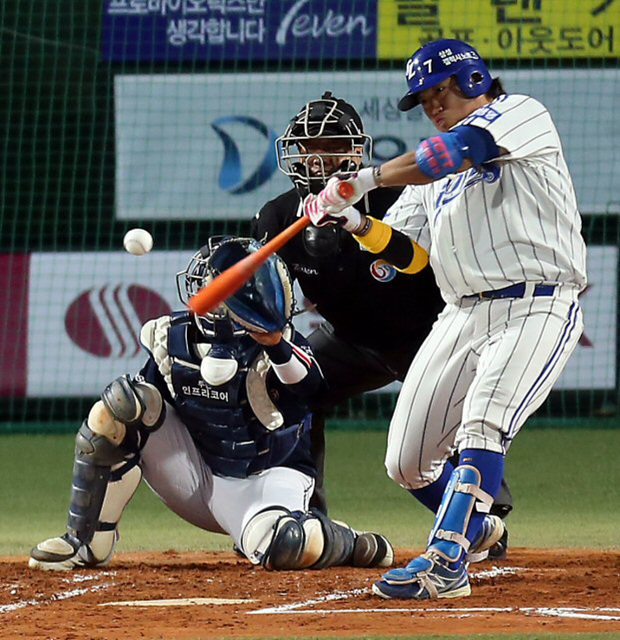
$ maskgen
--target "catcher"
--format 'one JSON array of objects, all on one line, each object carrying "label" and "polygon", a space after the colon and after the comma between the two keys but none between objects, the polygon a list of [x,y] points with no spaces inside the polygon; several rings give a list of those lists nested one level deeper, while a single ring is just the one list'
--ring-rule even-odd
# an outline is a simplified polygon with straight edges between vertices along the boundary
[{"label": "catcher", "polygon": [[[375,533],[360,533],[308,507],[316,473],[310,454],[310,417],[306,402],[324,383],[307,341],[290,324],[294,303],[290,277],[282,260],[273,255],[241,290],[213,312],[201,317],[184,310],[146,322],[141,331],[141,341],[150,356],[137,376],[122,375],[107,386],[77,433],[67,530],[64,535],[45,540],[32,549],[28,566],[44,570],[69,570],[80,567],[100,567],[110,563],[118,537],[118,522],[143,477],[157,496],[179,517],[204,530],[230,535],[241,553],[252,563],[272,570],[317,569],[338,565],[362,567],[389,567],[393,560],[393,550],[386,537]],[[254,239],[214,238],[191,258],[188,268],[176,276],[180,300],[184,303],[213,277],[261,246]]]}]

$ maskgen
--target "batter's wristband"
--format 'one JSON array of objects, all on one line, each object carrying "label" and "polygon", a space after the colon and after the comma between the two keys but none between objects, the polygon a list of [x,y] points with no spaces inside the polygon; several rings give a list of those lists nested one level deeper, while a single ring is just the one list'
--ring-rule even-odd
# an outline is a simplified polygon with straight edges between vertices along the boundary
[{"label": "batter's wristband", "polygon": [[379,253],[385,249],[391,239],[392,233],[392,227],[385,223],[370,216],[367,216],[367,219],[371,220],[372,223],[367,233],[362,236],[354,236],[360,245],[372,253]]}]

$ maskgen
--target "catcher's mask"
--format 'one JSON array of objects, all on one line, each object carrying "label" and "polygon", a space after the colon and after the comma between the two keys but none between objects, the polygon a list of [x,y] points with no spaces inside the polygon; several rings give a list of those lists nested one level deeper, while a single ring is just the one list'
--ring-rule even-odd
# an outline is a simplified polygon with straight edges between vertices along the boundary
[{"label": "catcher's mask", "polygon": [[[207,335],[212,335],[216,327],[221,326],[225,319],[232,323],[234,333],[252,332],[265,333],[282,330],[292,316],[294,302],[292,282],[285,264],[277,255],[272,255],[238,291],[205,316],[196,316],[199,328]],[[251,238],[213,237],[191,259],[186,269],[177,274],[177,287],[180,299],[184,304],[203,287],[225,270],[261,247],[260,243]]]},{"label": "catcher's mask", "polygon": [[419,93],[435,86],[449,77],[454,77],[458,87],[465,97],[474,98],[488,92],[491,87],[493,80],[485,63],[475,49],[464,41],[453,39],[441,39],[427,43],[414,52],[406,65],[406,79],[410,90],[401,99],[398,104],[399,111],[407,111],[419,104]]},{"label": "catcher's mask", "polygon": [[[372,156],[372,138],[365,134],[362,119],[353,106],[344,100],[333,97],[332,92],[326,91],[320,99],[308,102],[290,122],[283,135],[276,140],[276,150],[279,169],[291,178],[298,192],[302,198],[311,193],[319,193],[326,183],[328,178],[335,173],[356,171],[365,159],[369,161]],[[306,150],[306,143],[317,140],[329,141],[330,147],[337,146],[337,151],[313,153]],[[341,160],[335,170],[326,171],[325,162],[327,157]],[[311,159],[318,159],[318,173],[311,173],[310,164]]]}]

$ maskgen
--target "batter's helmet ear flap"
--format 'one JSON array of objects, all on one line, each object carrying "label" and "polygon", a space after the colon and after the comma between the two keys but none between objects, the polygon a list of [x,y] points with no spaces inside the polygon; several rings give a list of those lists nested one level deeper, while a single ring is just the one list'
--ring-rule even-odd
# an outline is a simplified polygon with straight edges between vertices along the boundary
[{"label": "batter's helmet ear flap", "polygon": [[419,93],[435,86],[449,77],[454,77],[459,88],[466,98],[473,98],[487,93],[491,87],[493,80],[486,65],[476,50],[470,45],[464,41],[452,39],[440,39],[426,44],[418,49],[407,62],[405,74],[409,89],[408,93],[399,101],[398,108],[402,111],[407,111],[419,104]]}]

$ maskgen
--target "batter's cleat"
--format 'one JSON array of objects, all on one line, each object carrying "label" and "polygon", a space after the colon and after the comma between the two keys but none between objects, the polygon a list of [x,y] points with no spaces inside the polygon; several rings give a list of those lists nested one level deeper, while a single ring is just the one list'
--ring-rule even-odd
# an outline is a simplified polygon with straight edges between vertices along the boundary
[{"label": "batter's cleat", "polygon": [[386,568],[392,566],[394,559],[394,551],[389,541],[383,536],[376,533],[363,532],[357,534],[354,545],[352,560],[352,566],[356,567],[375,568]]},{"label": "batter's cleat", "polygon": [[466,563],[478,563],[488,558],[490,549],[500,542],[505,534],[507,543],[507,529],[502,519],[495,515],[486,515],[478,536],[471,545],[465,559]]},{"label": "batter's cleat", "polygon": [[445,560],[432,551],[428,551],[413,560],[404,568],[399,568],[388,571],[382,576],[382,580],[375,582],[372,588],[374,594],[386,599],[408,599],[419,600],[453,598],[469,596],[471,592],[466,563],[462,563],[455,569],[450,568]]},{"label": "batter's cleat", "polygon": [[488,555],[489,560],[502,560],[507,557],[508,541],[508,531],[506,527],[504,527],[504,532],[502,536],[499,541],[494,544],[489,550]]},{"label": "batter's cleat", "polygon": [[107,566],[113,554],[113,549],[104,560],[97,560],[88,546],[83,544],[77,539],[67,533],[62,536],[48,539],[35,546],[31,551],[28,566],[33,569],[48,571],[68,571],[79,568],[97,568]]}]

